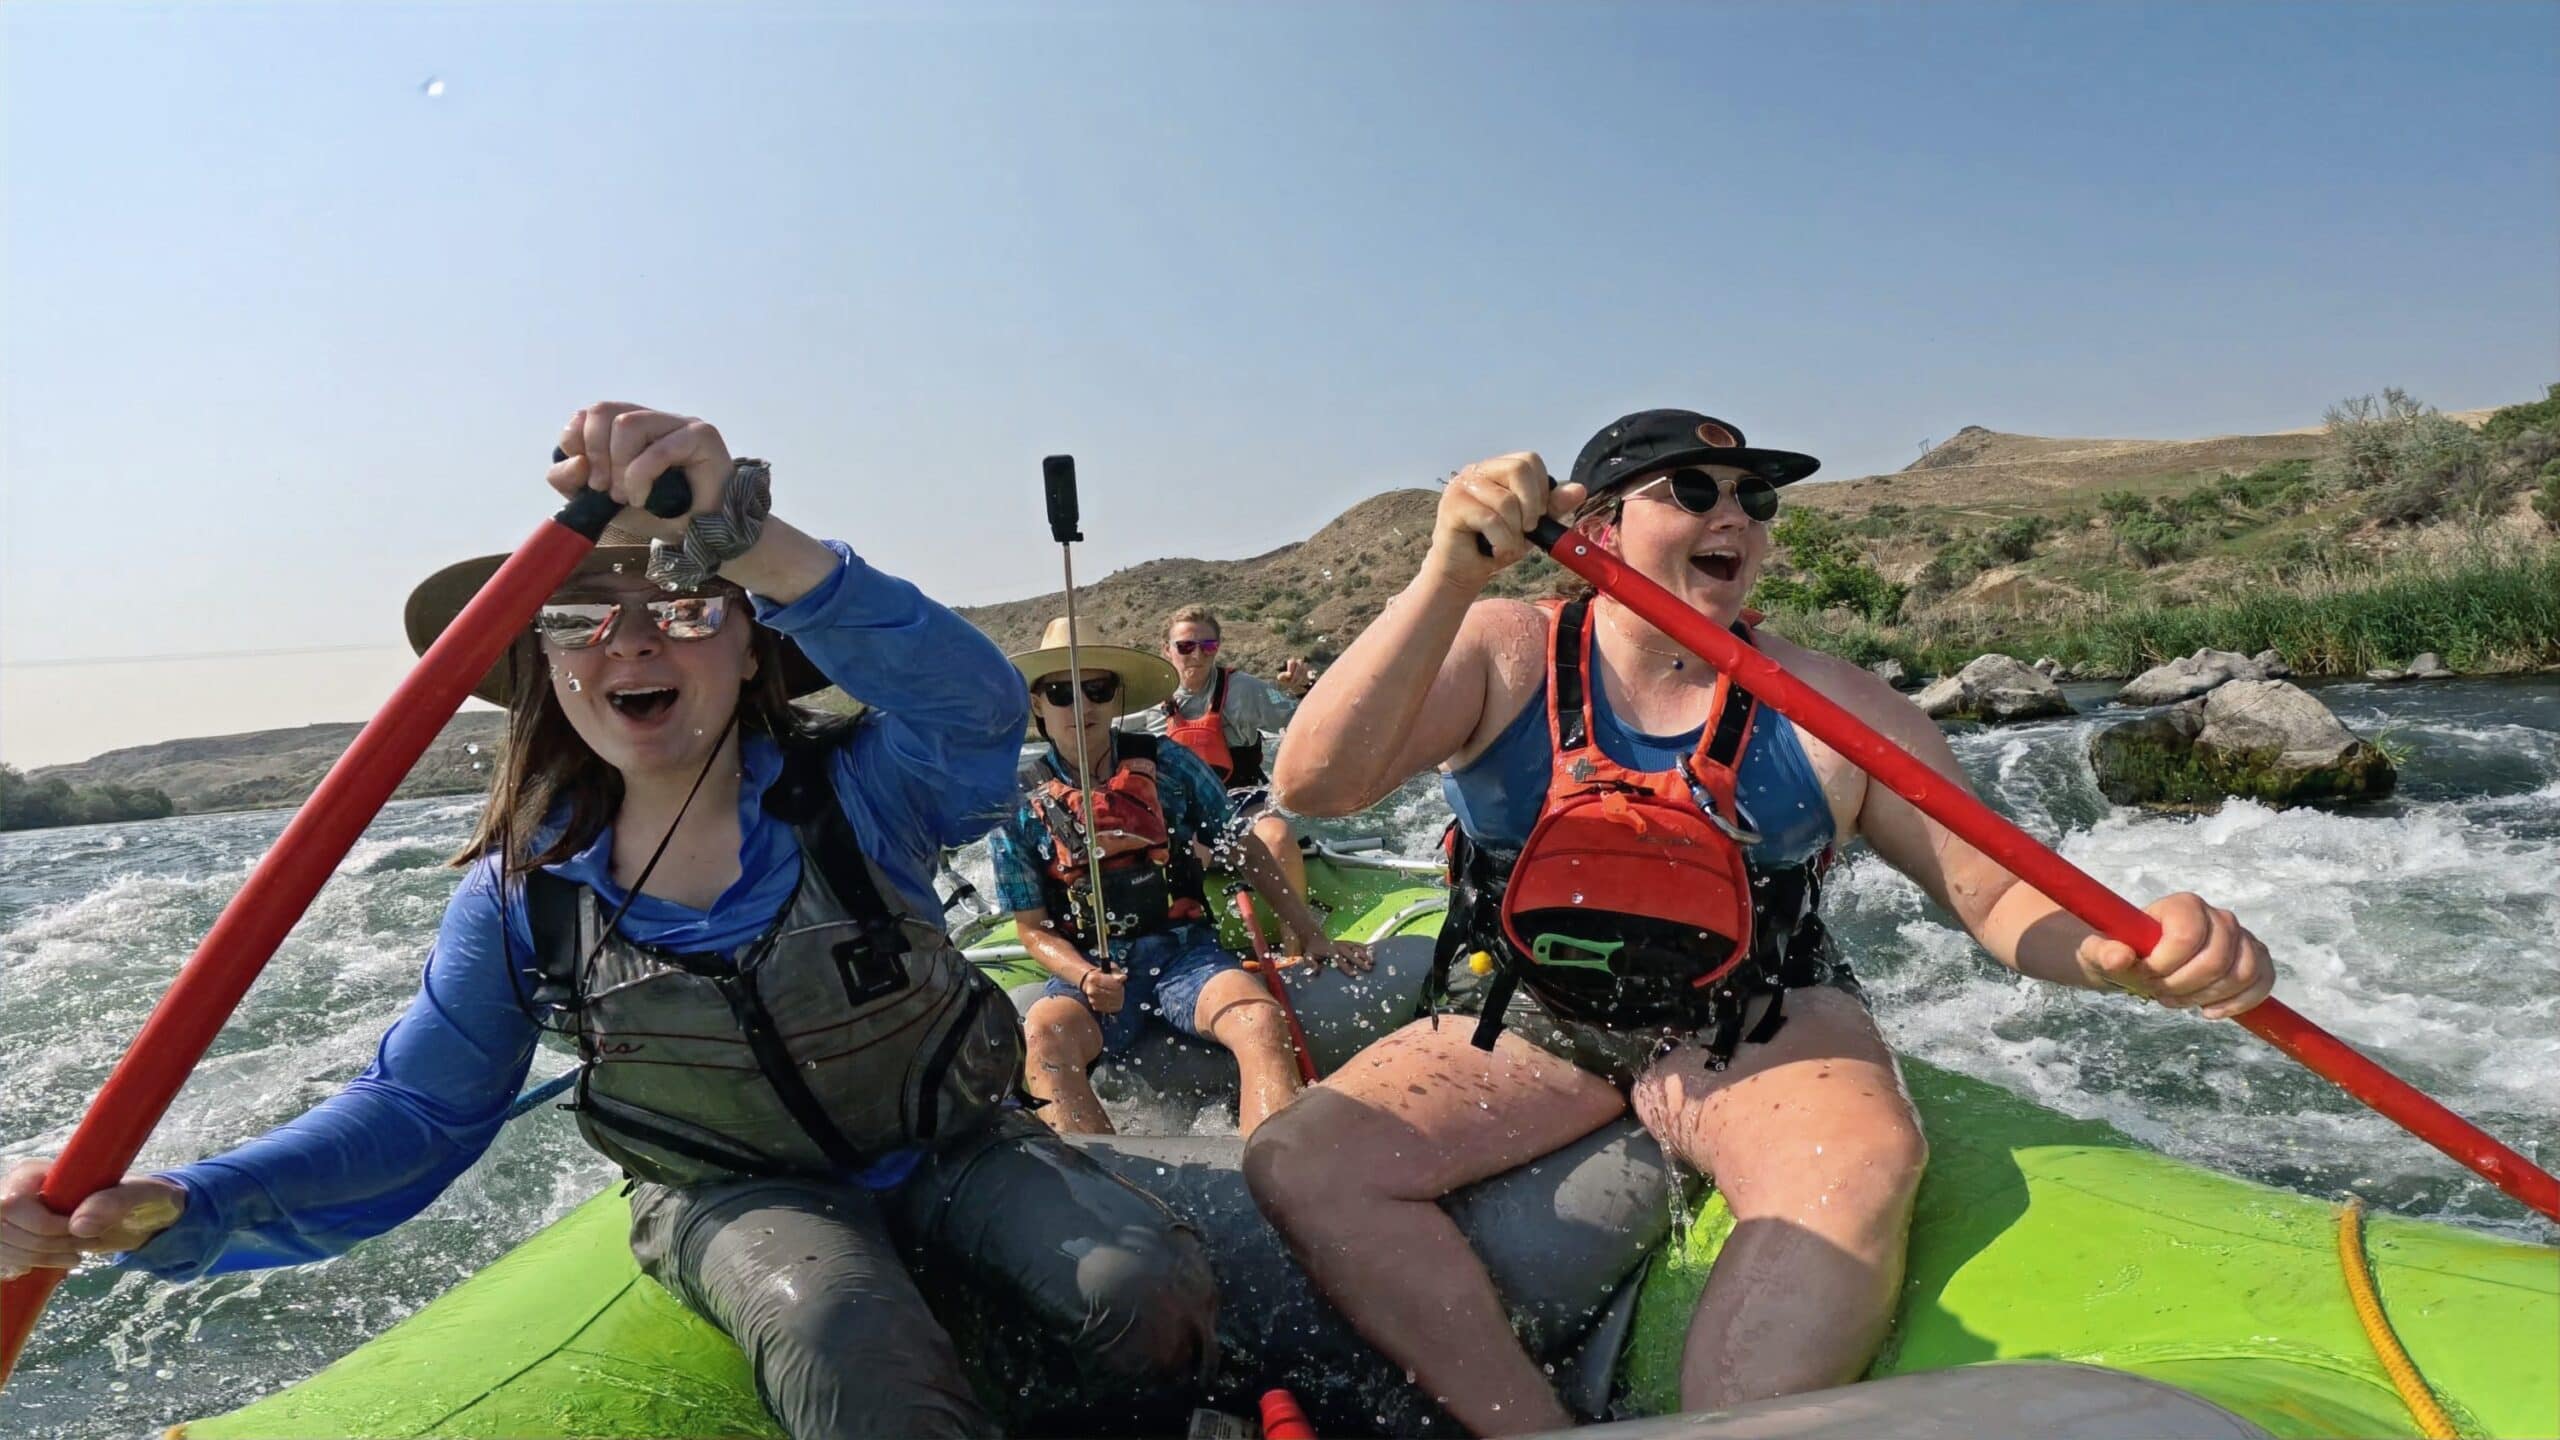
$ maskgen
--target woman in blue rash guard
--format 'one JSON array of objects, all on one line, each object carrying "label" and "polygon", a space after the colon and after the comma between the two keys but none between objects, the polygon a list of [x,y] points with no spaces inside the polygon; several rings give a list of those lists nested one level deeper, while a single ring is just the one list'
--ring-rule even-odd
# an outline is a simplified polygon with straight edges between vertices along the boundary
[{"label": "woman in blue rash guard", "polygon": [[[102,1190],[66,1219],[35,1198],[42,1161],[21,1162],[0,1183],[0,1270],[69,1266],[98,1251],[170,1280],[328,1258],[419,1213],[490,1145],[545,1035],[580,1056],[574,1108],[582,1135],[632,1177],[633,1247],[644,1270],[744,1347],[769,1410],[793,1437],[995,1434],[1000,1417],[971,1387],[975,1372],[1085,1425],[1182,1413],[1214,1359],[1214,1288],[1198,1239],[1152,1199],[1103,1172],[1018,1108],[1021,1034],[1009,1004],[941,932],[928,876],[941,849],[976,839],[1010,813],[1027,704],[1019,677],[991,642],[912,586],[769,515],[770,473],[698,419],[602,403],[571,418],[547,481],[563,495],[594,487],[632,505],[661,473],[681,466],[694,488],[694,515],[671,523],[631,508],[477,689],[511,711],[505,753],[414,1001],[361,1077],[312,1111],[226,1154]],[[422,652],[505,556],[448,566],[411,595],[407,630]],[[833,682],[869,706],[857,721],[818,725],[789,701]]]}]

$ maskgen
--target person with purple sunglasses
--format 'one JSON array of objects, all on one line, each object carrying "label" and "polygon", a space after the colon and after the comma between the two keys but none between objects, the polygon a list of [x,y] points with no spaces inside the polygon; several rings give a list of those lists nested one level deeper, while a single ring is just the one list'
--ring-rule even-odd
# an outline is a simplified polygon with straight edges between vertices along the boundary
[{"label": "person with purple sunglasses", "polygon": [[1276,685],[1220,662],[1222,635],[1219,619],[1206,605],[1188,604],[1171,614],[1163,653],[1180,682],[1172,695],[1161,703],[1133,711],[1122,723],[1122,728],[1174,739],[1203,760],[1228,790],[1233,811],[1277,859],[1294,896],[1304,899],[1308,882],[1294,827],[1271,803],[1266,765],[1266,736],[1284,731],[1315,676],[1303,657],[1284,662]]}]

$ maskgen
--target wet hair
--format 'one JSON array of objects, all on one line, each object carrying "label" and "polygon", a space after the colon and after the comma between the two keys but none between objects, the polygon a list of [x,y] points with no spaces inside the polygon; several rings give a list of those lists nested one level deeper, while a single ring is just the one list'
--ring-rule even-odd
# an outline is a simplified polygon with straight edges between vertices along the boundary
[{"label": "wet hair", "polygon": [[1222,639],[1222,630],[1217,617],[1207,606],[1195,603],[1185,605],[1173,612],[1166,622],[1166,629],[1169,636],[1172,627],[1187,623],[1203,624],[1210,629],[1213,637]]},{"label": "wet hair", "polygon": [[[518,637],[505,656],[511,698],[505,737],[475,834],[448,862],[460,868],[494,855],[508,879],[566,859],[588,847],[618,812],[623,798],[623,777],[578,735],[559,704],[536,638],[529,631]],[[787,692],[780,641],[761,624],[753,624],[748,641],[757,671],[741,684],[736,723],[742,737],[759,734],[783,743],[839,736],[851,722],[806,712],[793,705]],[[566,821],[547,844],[537,845],[555,814]]]}]

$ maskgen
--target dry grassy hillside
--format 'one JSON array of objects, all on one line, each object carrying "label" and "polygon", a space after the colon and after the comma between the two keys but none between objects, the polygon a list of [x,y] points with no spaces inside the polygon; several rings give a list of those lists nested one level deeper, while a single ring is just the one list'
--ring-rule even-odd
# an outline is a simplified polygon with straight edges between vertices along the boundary
[{"label": "dry grassy hillside", "polygon": [[[2228,435],[2192,440],[2061,438],[2011,434],[1969,424],[1897,473],[1802,485],[1790,498],[1852,516],[1887,500],[1907,506],[2020,505],[2065,492],[2098,489],[2161,476],[2239,473],[2279,461],[2318,458],[2329,444],[2325,426],[2259,435]],[[2477,428],[2493,410],[2453,412],[2446,417]]]},{"label": "dry grassy hillside", "polygon": [[[1146,562],[1079,588],[1079,615],[1095,638],[1153,651],[1161,647],[1168,614],[1186,603],[1206,604],[1221,617],[1224,662],[1268,676],[1289,656],[1309,656],[1320,663],[1338,653],[1412,576],[1428,544],[1437,494],[1417,489],[1392,491],[1360,502],[1305,540],[1255,557],[1230,561],[1171,559]],[[1065,611],[1061,592],[959,611],[1010,653],[1034,646],[1044,625]],[[1503,578],[1500,594],[1544,593],[1561,572],[1543,558]]]}]

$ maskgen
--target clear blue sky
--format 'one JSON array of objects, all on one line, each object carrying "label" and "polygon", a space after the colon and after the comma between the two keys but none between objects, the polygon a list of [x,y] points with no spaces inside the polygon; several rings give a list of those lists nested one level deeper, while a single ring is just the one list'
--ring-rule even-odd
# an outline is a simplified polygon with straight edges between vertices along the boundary
[{"label": "clear blue sky", "polygon": [[[582,400],[630,397],[702,414],[776,465],[778,508],[961,603],[1054,587],[1057,561],[1037,514],[1037,457],[1072,450],[1085,474],[1089,576],[1159,554],[1244,555],[1302,535],[1359,497],[1513,447],[1562,456],[1623,408],[1698,404],[1851,475],[1895,467],[1966,422],[2031,433],[2172,436],[2310,425],[2336,397],[2398,383],[2450,409],[2527,399],[2560,371],[2560,6],[1963,5],[571,6],[5,6],[5,532],[0,534],[0,644],[17,713],[74,658],[396,643],[400,598],[437,563],[511,544],[547,510],[537,477],[554,429]],[[380,692],[300,694],[268,664],[155,702],[165,734],[224,727],[249,691],[320,718],[361,718]],[[12,714],[7,758],[65,759],[85,746]]]}]

